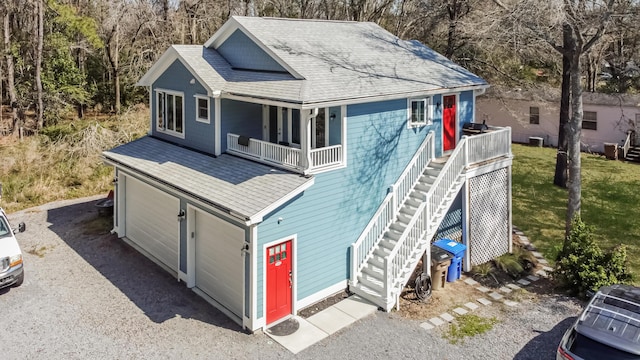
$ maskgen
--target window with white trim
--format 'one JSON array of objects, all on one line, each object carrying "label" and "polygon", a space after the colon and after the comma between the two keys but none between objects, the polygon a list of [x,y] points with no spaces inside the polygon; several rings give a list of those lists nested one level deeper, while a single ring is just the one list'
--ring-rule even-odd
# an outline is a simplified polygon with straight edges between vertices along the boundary
[{"label": "window with white trim", "polygon": [[540,107],[535,107],[531,106],[529,109],[529,120],[530,124],[539,124],[540,117],[539,108]]},{"label": "window with white trim", "polygon": [[423,126],[428,125],[432,123],[431,110],[430,112],[431,97],[427,97],[425,98],[414,98],[408,100],[408,115],[408,126],[411,127]]},{"label": "window with white trim", "polygon": [[209,97],[202,95],[194,95],[195,99],[196,121],[206,123],[210,123],[210,102]]},{"label": "window with white trim", "polygon": [[158,131],[170,134],[175,136],[184,137],[184,96],[182,92],[171,91],[167,90],[156,90],[157,101],[156,102],[156,126]]},{"label": "window with white trim", "polygon": [[582,129],[593,130],[597,130],[597,112],[591,111],[583,111],[583,116]]}]

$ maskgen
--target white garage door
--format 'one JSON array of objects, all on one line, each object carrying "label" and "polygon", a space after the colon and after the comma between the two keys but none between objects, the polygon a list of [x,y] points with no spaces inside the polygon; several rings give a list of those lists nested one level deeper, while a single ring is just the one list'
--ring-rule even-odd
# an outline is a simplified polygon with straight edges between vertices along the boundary
[{"label": "white garage door", "polygon": [[179,256],[180,224],[177,218],[180,208],[180,202],[178,198],[165,193],[132,177],[128,176],[125,181],[125,201],[126,237],[132,241],[169,268],[177,272],[179,268]]},{"label": "white garage door", "polygon": [[195,286],[201,290],[236,315],[241,317],[243,304],[243,279],[244,257],[241,251],[244,244],[244,230],[202,211],[196,210],[195,230]]}]

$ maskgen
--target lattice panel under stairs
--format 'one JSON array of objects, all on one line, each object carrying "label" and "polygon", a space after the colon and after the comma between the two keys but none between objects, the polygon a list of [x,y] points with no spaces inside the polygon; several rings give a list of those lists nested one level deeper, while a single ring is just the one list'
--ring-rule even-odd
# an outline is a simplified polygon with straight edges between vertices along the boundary
[{"label": "lattice panel under stairs", "polygon": [[509,175],[507,167],[469,179],[470,203],[470,227],[469,232],[470,240],[470,262],[472,266],[484,263],[509,251],[509,243],[510,239],[509,228],[508,187]]}]

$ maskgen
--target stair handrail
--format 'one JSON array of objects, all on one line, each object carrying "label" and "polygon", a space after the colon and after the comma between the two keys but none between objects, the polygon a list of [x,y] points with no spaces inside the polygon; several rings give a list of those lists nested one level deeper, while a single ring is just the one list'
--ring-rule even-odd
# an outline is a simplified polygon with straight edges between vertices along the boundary
[{"label": "stair handrail", "polygon": [[[374,250],[376,246],[395,219],[399,210],[426,168],[430,161],[434,158],[435,154],[434,132],[430,131],[395,183],[390,186],[388,193],[375,213],[359,237],[351,246],[351,281],[352,285],[357,284],[357,275],[364,265],[366,260]],[[419,163],[420,170],[415,167]],[[402,196],[401,202],[397,199]],[[411,186],[407,186],[410,180]]]},{"label": "stair handrail", "polygon": [[429,218],[427,214],[428,211],[426,202],[422,202],[415,214],[403,232],[400,238],[388,256],[384,258],[384,273],[383,290],[385,295],[385,299],[389,299],[393,296],[392,292],[394,289],[394,281],[405,266],[406,261],[410,258],[410,254],[405,253],[403,257],[398,261],[396,260],[401,250],[405,250],[405,244],[409,238],[409,235],[413,234],[414,244],[408,247],[412,253],[419,241],[424,241],[423,237],[428,228],[427,219]]},{"label": "stair handrail", "polygon": [[627,136],[625,142],[623,146],[623,158],[626,158],[628,153],[631,146],[631,139],[633,131],[632,130],[628,130],[630,131],[627,131]]}]

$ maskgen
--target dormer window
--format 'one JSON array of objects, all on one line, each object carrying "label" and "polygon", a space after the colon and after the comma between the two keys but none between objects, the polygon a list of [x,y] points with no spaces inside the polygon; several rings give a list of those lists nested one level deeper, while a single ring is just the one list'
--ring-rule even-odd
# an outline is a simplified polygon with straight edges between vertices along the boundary
[{"label": "dormer window", "polygon": [[184,138],[184,96],[182,92],[166,90],[156,89],[156,130],[170,135]]},{"label": "dormer window", "polygon": [[417,98],[409,99],[408,114],[408,127],[415,127],[429,125],[432,123],[432,119],[430,109],[431,100],[428,96],[424,98]]}]

